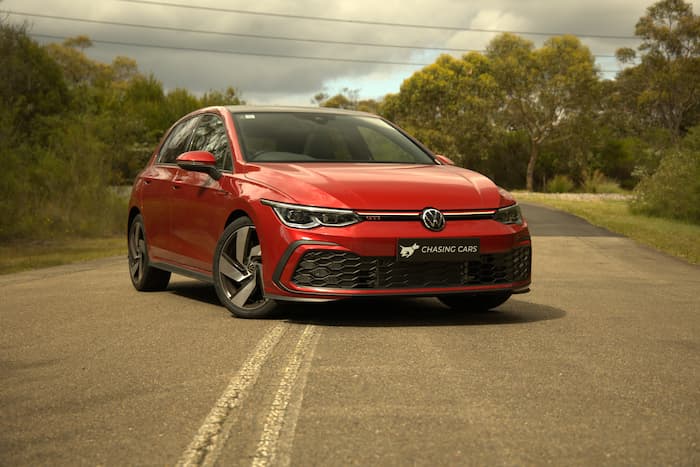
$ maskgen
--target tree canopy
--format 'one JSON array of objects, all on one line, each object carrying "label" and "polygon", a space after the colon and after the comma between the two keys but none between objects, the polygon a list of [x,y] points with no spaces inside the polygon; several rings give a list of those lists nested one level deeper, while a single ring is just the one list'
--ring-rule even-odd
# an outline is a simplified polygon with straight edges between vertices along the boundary
[{"label": "tree canopy", "polygon": [[80,36],[42,47],[28,36],[25,26],[12,24],[0,18],[0,159],[4,162],[0,175],[0,238],[35,237],[51,234],[97,233],[121,228],[123,214],[119,207],[124,201],[112,195],[109,186],[128,184],[143,166],[167,128],[185,113],[204,106],[242,103],[234,87],[221,91],[212,90],[199,97],[183,89],[166,90],[155,77],[141,74],[135,61],[127,57],[116,57],[110,65],[90,59],[85,52],[92,44],[89,38]]},{"label": "tree canopy", "polygon": [[[651,213],[666,213],[697,222],[697,211],[674,210],[679,203],[700,206],[700,194],[694,181],[700,168],[698,137],[700,133],[700,18],[693,13],[692,5],[684,0],[661,0],[649,6],[634,28],[641,44],[635,49],[619,49],[616,56],[627,67],[613,80],[603,80],[590,51],[577,37],[567,35],[549,38],[539,45],[508,32],[494,37],[483,54],[474,52],[458,57],[444,55],[405,79],[398,92],[377,100],[360,98],[360,90],[347,88],[332,96],[322,91],[313,97],[313,104],[378,113],[402,126],[433,150],[452,158],[463,166],[482,171],[506,188],[598,190],[598,185],[636,187],[637,208]],[[86,53],[93,46],[89,37],[77,36],[60,43],[42,46],[30,38],[24,25],[11,24],[6,17],[0,17],[0,160],[4,161],[0,177],[0,239],[114,231],[123,228],[123,200],[114,196],[110,186],[128,184],[145,163],[166,129],[183,114],[202,106],[242,103],[239,91],[233,86],[196,95],[185,89],[166,89],[156,76],[142,73],[134,59],[117,55],[109,64],[91,59]],[[672,180],[682,181],[670,190]]]},{"label": "tree canopy", "polygon": [[[662,0],[649,7],[646,14],[636,24],[635,33],[642,41],[638,48],[641,62],[637,65],[624,70],[618,78],[620,89],[628,101],[628,108],[643,119],[643,127],[660,127],[666,130],[676,142],[693,126],[697,124],[700,116],[700,18],[693,13],[691,4],[678,0]],[[618,58],[625,63],[634,63],[638,53],[632,49],[624,48],[617,51]]]}]

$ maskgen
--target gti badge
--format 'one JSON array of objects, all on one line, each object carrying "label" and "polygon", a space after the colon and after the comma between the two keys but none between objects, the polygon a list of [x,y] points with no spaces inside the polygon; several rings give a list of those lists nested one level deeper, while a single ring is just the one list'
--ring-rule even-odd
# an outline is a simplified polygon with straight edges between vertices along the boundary
[{"label": "gti badge", "polygon": [[409,246],[405,246],[399,245],[399,246],[401,250],[399,255],[403,258],[410,258],[415,252],[415,251],[419,249],[419,245],[416,243],[412,244],[414,245]]},{"label": "gti badge", "polygon": [[443,214],[439,210],[432,208],[427,208],[422,211],[421,215],[421,219],[425,227],[430,230],[435,231],[440,231],[444,229],[446,221]]}]

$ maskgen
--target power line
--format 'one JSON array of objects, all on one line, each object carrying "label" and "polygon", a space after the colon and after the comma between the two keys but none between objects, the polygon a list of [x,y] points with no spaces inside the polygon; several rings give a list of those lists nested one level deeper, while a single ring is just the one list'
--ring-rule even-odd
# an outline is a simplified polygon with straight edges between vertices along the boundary
[{"label": "power line", "polygon": [[86,23],[108,25],[177,32],[182,32],[211,35],[260,39],[291,41],[327,44],[340,45],[363,46],[386,48],[397,48],[415,50],[429,50],[453,52],[483,52],[478,50],[470,49],[451,48],[407,45],[389,44],[381,44],[365,42],[343,41],[321,39],[299,38],[284,36],[278,36],[257,34],[210,31],[195,29],[162,26],[88,19],[12,11],[5,11],[11,15],[17,15],[29,17],[43,18]]},{"label": "power line", "polygon": [[[175,46],[118,41],[95,39],[90,38],[93,43],[131,47],[160,49],[168,50],[198,52],[222,54],[227,55],[236,55],[262,57],[292,59],[338,62],[374,64],[407,66],[424,67],[433,63],[426,63],[395,61],[362,59],[356,59],[332,57],[327,57],[296,55],[265,53],[258,53],[241,51]],[[70,37],[37,33],[28,33],[34,37],[57,40],[65,40]],[[621,70],[601,70],[602,73],[616,73]]]},{"label": "power line", "polygon": [[[4,12],[12,15],[68,21],[85,23],[137,28],[175,32],[181,32],[220,36],[289,41],[326,44],[338,45],[361,46],[384,48],[395,48],[413,50],[438,51],[445,52],[476,52],[483,53],[483,50],[439,47],[403,45],[395,44],[382,44],[366,42],[344,41],[320,39],[300,38],[291,37],[244,33],[237,33],[184,28],[121,22],[100,20],[22,12],[9,10]],[[594,54],[595,57],[602,58],[615,58],[615,55],[605,54]]]},{"label": "power line", "polygon": [[[412,66],[426,66],[430,63],[423,63],[396,61],[375,60],[365,59],[355,59],[332,57],[326,57],[264,53],[257,53],[241,51],[174,46],[117,41],[94,39],[90,38],[92,42],[100,44],[115,45],[133,47],[150,48],[171,50],[213,53],[231,55],[239,55],[263,57],[329,61],[356,63],[378,64]],[[38,37],[50,39],[63,40],[68,39],[68,37],[35,33],[28,33],[34,37]]]},{"label": "power line", "polygon": [[547,36],[558,36],[568,34],[573,34],[580,37],[607,39],[639,39],[634,36],[589,34],[554,32],[532,31],[515,31],[492,29],[472,28],[443,25],[435,25],[399,23],[337,18],[277,13],[214,7],[197,6],[185,4],[166,2],[147,0],[117,0],[123,2],[145,5],[149,5],[207,11],[231,13],[260,16],[319,21],[341,23],[370,25],[407,28],[471,32],[496,33],[510,33],[524,35]]}]

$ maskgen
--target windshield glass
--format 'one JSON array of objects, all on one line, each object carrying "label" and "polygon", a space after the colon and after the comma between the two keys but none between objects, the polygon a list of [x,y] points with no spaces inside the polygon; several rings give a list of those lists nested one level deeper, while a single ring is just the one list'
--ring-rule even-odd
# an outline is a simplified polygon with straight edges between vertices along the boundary
[{"label": "windshield glass", "polygon": [[400,132],[379,118],[349,115],[336,115],[324,113],[292,112],[248,112],[233,114],[239,138],[246,160],[253,162],[352,162],[430,164],[435,164],[432,158],[418,146]]}]

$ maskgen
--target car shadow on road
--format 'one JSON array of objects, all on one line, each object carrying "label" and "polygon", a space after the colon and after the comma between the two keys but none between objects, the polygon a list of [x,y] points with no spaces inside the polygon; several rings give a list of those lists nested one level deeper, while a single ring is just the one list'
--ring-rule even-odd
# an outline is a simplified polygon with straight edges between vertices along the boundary
[{"label": "car shadow on road", "polygon": [[213,286],[199,281],[182,281],[171,283],[167,291],[178,296],[209,304],[222,306],[217,296]]},{"label": "car shadow on road", "polygon": [[[353,299],[322,303],[291,303],[281,306],[271,319],[279,319],[298,324],[312,324],[320,326],[356,326],[379,327],[425,326],[483,325],[492,325],[523,324],[558,319],[567,315],[564,310],[527,301],[523,298],[513,298],[494,310],[486,312],[474,312],[467,309],[461,310],[450,309],[434,298],[405,298]],[[220,303],[213,287],[196,281],[172,283],[168,289],[172,294],[199,302],[223,307]]]},{"label": "car shadow on road", "polygon": [[320,326],[381,327],[478,325],[504,325],[523,324],[562,318],[566,315],[566,311],[549,306],[532,303],[518,299],[512,299],[494,310],[486,312],[474,312],[467,309],[461,310],[450,309],[442,305],[437,299],[427,298],[414,299],[407,298],[368,300],[350,300],[334,303],[295,305],[283,307],[279,315],[289,322],[301,324],[312,324]]}]

